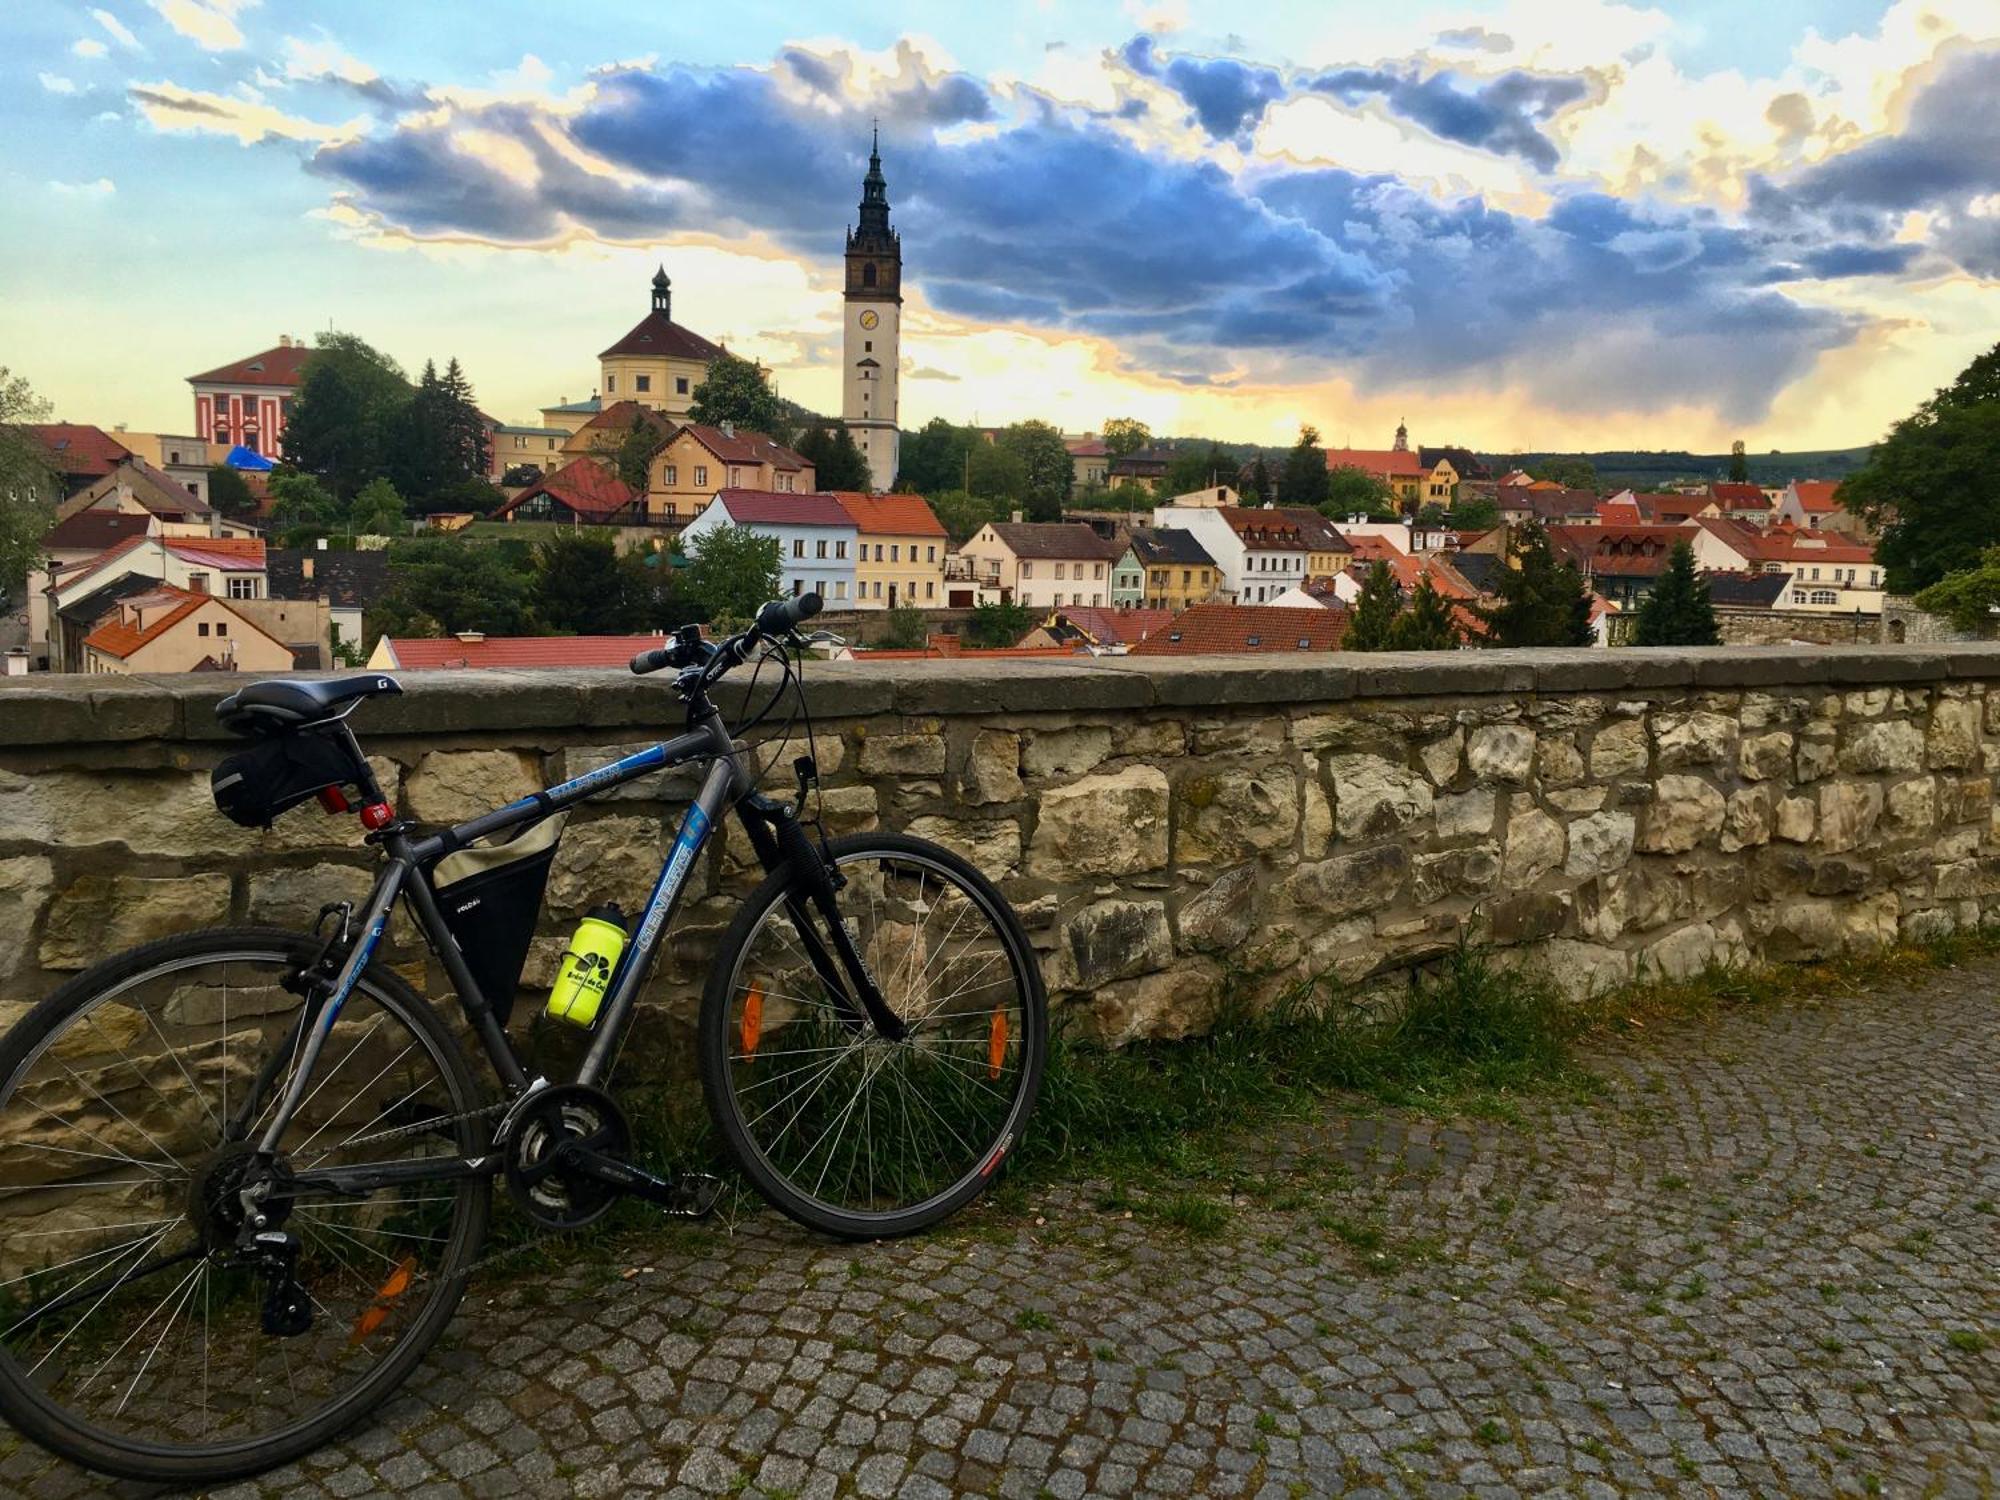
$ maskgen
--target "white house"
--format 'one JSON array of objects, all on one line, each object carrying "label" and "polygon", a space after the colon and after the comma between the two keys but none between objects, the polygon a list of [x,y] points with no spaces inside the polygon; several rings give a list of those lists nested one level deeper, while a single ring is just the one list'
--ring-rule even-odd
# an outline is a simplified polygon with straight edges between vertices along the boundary
[{"label": "white house", "polygon": [[849,607],[853,602],[858,528],[853,518],[834,496],[822,493],[794,494],[725,488],[682,530],[683,545],[697,554],[704,538],[721,527],[735,525],[778,541],[781,585],[788,594],[818,593],[830,608]]},{"label": "white house", "polygon": [[1154,509],[1154,526],[1192,531],[1215,561],[1222,576],[1222,591],[1228,601],[1243,604],[1267,604],[1305,580],[1313,544],[1298,523],[1278,511],[1263,509],[1192,507],[1168,505]]},{"label": "white house", "polygon": [[955,580],[976,588],[979,602],[1010,602],[1036,609],[1083,606],[1110,607],[1113,569],[1128,547],[1123,539],[1108,539],[1081,522],[1003,522],[983,525],[948,562],[947,585]]}]

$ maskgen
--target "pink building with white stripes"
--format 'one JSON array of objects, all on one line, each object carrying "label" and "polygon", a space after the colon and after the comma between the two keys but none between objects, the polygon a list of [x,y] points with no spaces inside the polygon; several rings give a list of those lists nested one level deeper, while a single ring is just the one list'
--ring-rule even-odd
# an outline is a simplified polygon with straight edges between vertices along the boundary
[{"label": "pink building with white stripes", "polygon": [[215,445],[218,458],[238,444],[273,459],[283,457],[282,435],[311,349],[302,341],[283,335],[276,347],[189,378],[194,396],[197,435]]}]

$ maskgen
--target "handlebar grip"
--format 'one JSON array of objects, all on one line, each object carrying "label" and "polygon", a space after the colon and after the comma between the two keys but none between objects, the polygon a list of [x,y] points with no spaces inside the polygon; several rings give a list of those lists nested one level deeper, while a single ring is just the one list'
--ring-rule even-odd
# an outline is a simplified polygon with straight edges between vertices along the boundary
[{"label": "handlebar grip", "polygon": [[636,675],[644,675],[657,671],[670,664],[671,653],[670,648],[654,648],[639,653],[630,660],[630,671]]},{"label": "handlebar grip", "polygon": [[757,619],[757,631],[765,637],[788,635],[805,621],[821,612],[824,601],[817,592],[802,594],[789,599],[770,601],[760,609]]}]

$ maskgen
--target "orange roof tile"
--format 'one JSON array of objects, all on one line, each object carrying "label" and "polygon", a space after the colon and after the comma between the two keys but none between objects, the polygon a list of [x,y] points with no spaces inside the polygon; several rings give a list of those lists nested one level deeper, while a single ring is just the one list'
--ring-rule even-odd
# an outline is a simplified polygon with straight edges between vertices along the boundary
[{"label": "orange roof tile", "polygon": [[1337,650],[1348,623],[1345,609],[1219,604],[1198,604],[1186,610],[1130,650],[1133,656],[1173,656]]},{"label": "orange roof tile", "polygon": [[1328,470],[1351,468],[1372,474],[1417,477],[1425,471],[1418,455],[1407,450],[1360,450],[1349,448],[1328,448],[1324,451]]},{"label": "orange roof tile", "polygon": [[295,387],[301,383],[306,362],[314,351],[302,343],[276,347],[200,374],[188,377],[189,384],[202,384]]},{"label": "orange roof tile", "polygon": [[1793,481],[1792,488],[1797,496],[1801,506],[1808,514],[1823,514],[1841,509],[1835,497],[1840,486],[1838,482],[1806,480]]},{"label": "orange roof tile", "polygon": [[913,494],[870,495],[858,492],[830,492],[863,534],[892,535],[923,535],[944,538],[948,534],[924,498]]}]

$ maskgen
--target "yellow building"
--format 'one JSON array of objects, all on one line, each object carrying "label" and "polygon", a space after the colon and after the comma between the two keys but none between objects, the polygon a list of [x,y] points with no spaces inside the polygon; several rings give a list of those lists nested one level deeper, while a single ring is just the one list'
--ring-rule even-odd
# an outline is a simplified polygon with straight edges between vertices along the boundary
[{"label": "yellow building", "polygon": [[646,510],[649,520],[683,523],[699,515],[719,490],[742,489],[784,493],[814,493],[817,484],[814,466],[795,452],[760,433],[735,431],[734,427],[684,423],[653,456],[649,464]]},{"label": "yellow building", "polygon": [[1309,507],[1280,507],[1276,512],[1298,526],[1305,540],[1307,549],[1306,577],[1328,577],[1342,572],[1353,560],[1353,550],[1331,520]]},{"label": "yellow building", "polygon": [[561,465],[564,440],[576,429],[552,425],[534,426],[497,425],[491,435],[491,471],[497,480],[510,470],[525,466],[532,466],[546,473]]},{"label": "yellow building", "polygon": [[178,673],[202,670],[224,670],[264,673],[292,671],[295,665],[293,651],[216,596],[163,584],[158,588],[121,600],[113,613],[100,621],[82,641],[83,669],[89,673]]},{"label": "yellow building", "polygon": [[652,280],[651,308],[645,318],[616,343],[600,353],[603,401],[607,404],[630,400],[681,419],[691,410],[693,391],[703,383],[709,363],[724,352],[722,348],[671,320],[671,284],[662,265]]},{"label": "yellow building", "polygon": [[855,605],[856,609],[884,609],[900,607],[936,608],[944,606],[945,557],[948,550],[948,534],[922,496],[901,494],[872,496],[854,492],[834,492],[834,496],[858,528]]},{"label": "yellow building", "polygon": [[1179,610],[1217,597],[1223,588],[1220,570],[1201,542],[1190,530],[1167,527],[1134,528],[1127,557],[1119,566],[1129,572],[1134,566],[1142,572],[1141,593],[1136,597],[1113,597],[1116,605]]},{"label": "yellow building", "polygon": [[672,435],[676,427],[672,420],[656,410],[633,401],[626,400],[607,404],[595,415],[561,441],[559,463],[541,465],[546,473],[578,457],[610,458],[616,454],[636,428],[650,429],[652,443],[665,443]]}]

